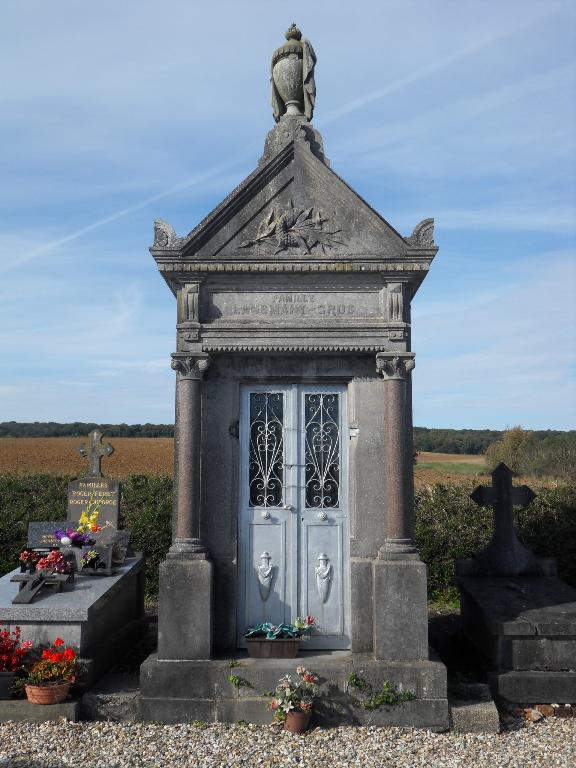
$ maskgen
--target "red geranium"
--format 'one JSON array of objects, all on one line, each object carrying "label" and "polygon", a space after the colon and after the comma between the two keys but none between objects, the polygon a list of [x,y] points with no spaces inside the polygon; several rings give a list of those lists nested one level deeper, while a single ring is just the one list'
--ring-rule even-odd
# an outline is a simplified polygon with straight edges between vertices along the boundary
[{"label": "red geranium", "polygon": [[5,629],[0,630],[0,672],[15,672],[21,667],[32,645],[32,641],[20,641],[21,630],[18,626],[12,631]]},{"label": "red geranium", "polygon": [[77,655],[73,648],[67,647],[62,639],[57,638],[51,646],[41,651],[41,658],[32,665],[28,673],[27,682],[34,684],[38,684],[56,682],[73,681],[75,677],[77,661]]}]

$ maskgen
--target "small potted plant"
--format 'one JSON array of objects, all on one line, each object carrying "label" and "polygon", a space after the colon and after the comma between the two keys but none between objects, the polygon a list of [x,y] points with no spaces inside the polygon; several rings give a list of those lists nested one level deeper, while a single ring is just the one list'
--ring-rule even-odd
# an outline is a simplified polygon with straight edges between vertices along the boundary
[{"label": "small potted plant", "polygon": [[0,700],[10,699],[12,687],[15,680],[16,674],[22,667],[32,645],[32,641],[20,641],[21,629],[17,625],[12,631],[6,628],[0,630]]},{"label": "small potted plant", "polygon": [[294,733],[304,733],[308,727],[313,709],[314,700],[318,693],[318,677],[303,666],[299,666],[296,670],[298,677],[295,681],[291,675],[286,675],[280,679],[269,707],[274,711],[274,722],[283,724],[283,728]]},{"label": "small potted plant", "polygon": [[246,645],[249,656],[257,658],[295,658],[298,653],[301,639],[317,625],[313,616],[306,616],[305,618],[297,617],[292,624],[282,624],[276,625],[266,622],[249,627],[245,633]]},{"label": "small potted plant", "polygon": [[65,700],[71,686],[75,680],[77,665],[77,655],[73,648],[67,647],[61,638],[56,638],[53,644],[41,651],[41,655],[28,669],[24,685],[27,698],[31,703],[44,705],[58,703]]}]

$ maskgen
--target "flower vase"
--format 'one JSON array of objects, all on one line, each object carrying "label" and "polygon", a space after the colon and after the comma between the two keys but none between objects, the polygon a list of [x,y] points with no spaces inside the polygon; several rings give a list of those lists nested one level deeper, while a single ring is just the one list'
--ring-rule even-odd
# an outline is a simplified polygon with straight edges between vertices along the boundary
[{"label": "flower vase", "polygon": [[0,700],[7,700],[11,698],[11,692],[13,683],[15,678],[15,673],[8,671],[0,671]]},{"label": "flower vase", "polygon": [[63,681],[65,682],[51,683],[42,685],[38,685],[27,683],[25,685],[25,690],[27,698],[30,703],[44,705],[54,704],[63,702],[67,698],[72,681]]},{"label": "flower vase", "polygon": [[304,733],[308,728],[311,716],[310,712],[294,711],[287,712],[284,724],[284,730],[298,734]]}]

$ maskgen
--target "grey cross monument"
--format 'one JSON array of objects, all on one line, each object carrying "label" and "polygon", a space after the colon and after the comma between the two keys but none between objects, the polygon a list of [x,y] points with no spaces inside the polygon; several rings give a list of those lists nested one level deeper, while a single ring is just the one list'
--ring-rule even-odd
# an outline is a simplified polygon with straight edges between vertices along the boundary
[{"label": "grey cross monument", "polygon": [[110,443],[102,443],[103,434],[98,430],[93,430],[89,435],[90,443],[88,448],[83,444],[79,447],[78,452],[83,458],[89,458],[90,465],[89,472],[89,476],[94,477],[102,477],[101,464],[102,458],[111,456],[115,450]]},{"label": "grey cross monument", "polygon": [[536,496],[527,485],[513,487],[511,470],[501,462],[492,473],[492,486],[478,486],[471,495],[472,500],[480,506],[491,506],[494,511],[494,529],[491,541],[474,559],[476,575],[502,575],[513,576],[529,573],[537,573],[541,572],[538,559],[519,542],[515,531],[513,517],[513,506],[526,507]]}]

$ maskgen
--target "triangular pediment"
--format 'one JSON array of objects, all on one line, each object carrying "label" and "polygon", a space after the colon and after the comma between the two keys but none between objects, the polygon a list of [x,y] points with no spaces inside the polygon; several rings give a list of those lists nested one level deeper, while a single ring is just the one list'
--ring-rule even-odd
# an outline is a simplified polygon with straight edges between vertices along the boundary
[{"label": "triangular pediment", "polygon": [[407,247],[405,239],[374,210],[312,151],[307,143],[291,141],[273,157],[266,161],[243,182],[186,237],[177,239],[181,257],[188,259],[215,260],[250,259],[265,260],[298,259],[312,256],[320,258],[349,259],[371,257],[392,258],[405,256]]}]

